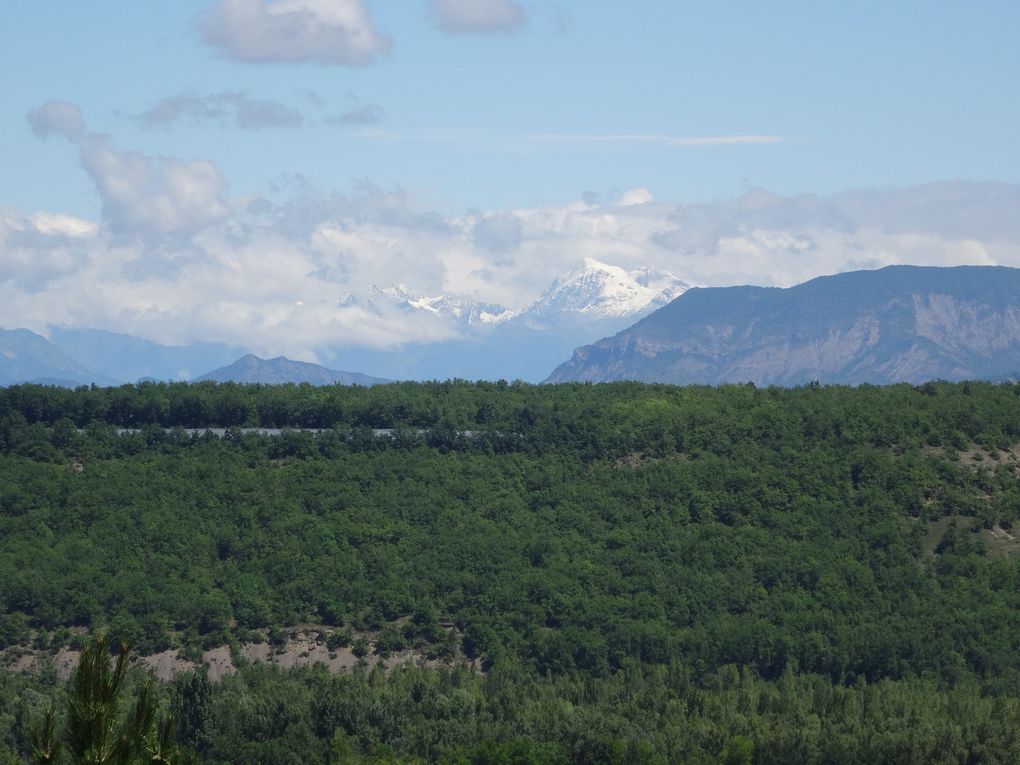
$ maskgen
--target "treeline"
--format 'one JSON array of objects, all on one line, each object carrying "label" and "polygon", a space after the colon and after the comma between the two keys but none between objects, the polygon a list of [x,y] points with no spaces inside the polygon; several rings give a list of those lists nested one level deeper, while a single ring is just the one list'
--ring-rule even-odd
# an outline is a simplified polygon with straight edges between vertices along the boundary
[{"label": "treeline", "polygon": [[[286,671],[260,665],[248,666],[214,685],[200,672],[187,672],[161,688],[163,708],[175,715],[178,744],[209,764],[262,765],[437,763],[444,765],[665,765],[670,762],[691,765],[873,765],[878,762],[908,765],[1013,764],[1020,749],[1020,700],[986,697],[969,683],[948,689],[930,680],[887,680],[840,685],[823,676],[786,673],[775,681],[766,681],[728,665],[695,683],[688,667],[676,663],[651,667],[630,663],[612,677],[601,679],[579,676],[541,677],[511,663],[483,675],[463,668],[430,670],[411,667],[331,676],[320,667]],[[0,763],[16,762],[25,754],[28,735],[52,700],[60,701],[60,689],[39,680],[0,676]]]},{"label": "treeline", "polygon": [[116,387],[80,387],[74,390],[36,385],[0,387],[0,420],[8,431],[21,425],[68,426],[78,429],[104,424],[127,428],[158,426],[164,428],[249,427],[334,429],[393,428],[414,432],[422,430],[524,434],[528,443],[560,451],[584,448],[591,457],[641,448],[663,451],[714,449],[743,438],[778,445],[817,440],[839,443],[964,446],[971,442],[1003,446],[1020,440],[1020,385],[975,382],[888,386],[776,388],[756,389],[752,386],[684,387],[630,383],[539,386],[522,383],[449,381],[426,383],[397,383],[377,386],[243,385],[228,383],[146,383]]}]

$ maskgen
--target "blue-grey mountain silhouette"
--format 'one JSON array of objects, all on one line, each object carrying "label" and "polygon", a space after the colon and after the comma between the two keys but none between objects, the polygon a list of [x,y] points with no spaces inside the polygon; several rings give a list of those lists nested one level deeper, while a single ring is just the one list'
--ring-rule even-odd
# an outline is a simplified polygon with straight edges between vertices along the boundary
[{"label": "blue-grey mountain silhouette", "polygon": [[964,266],[948,268],[893,266],[878,270],[851,272],[819,278],[787,289],[755,287],[694,288],[620,333],[579,349],[550,375],[548,382],[633,380],[682,384],[746,383],[792,385],[816,381],[844,384],[914,382],[936,379],[1012,379],[1020,376],[1020,268]]}]

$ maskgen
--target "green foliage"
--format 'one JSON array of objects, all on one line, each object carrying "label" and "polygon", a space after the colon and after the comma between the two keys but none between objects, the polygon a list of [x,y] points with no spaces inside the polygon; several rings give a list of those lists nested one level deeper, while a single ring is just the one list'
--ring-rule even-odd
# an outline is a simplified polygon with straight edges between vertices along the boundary
[{"label": "green foliage", "polygon": [[202,755],[207,753],[211,745],[210,719],[212,714],[212,685],[204,668],[179,674],[174,679],[172,686],[172,718],[176,720],[177,728],[177,739],[181,744]]},{"label": "green foliage", "polygon": [[369,653],[369,643],[365,637],[358,637],[353,641],[352,650],[354,656],[361,658],[365,656]]},{"label": "green foliage", "polygon": [[155,690],[150,682],[138,688],[133,709],[123,715],[121,708],[127,670],[128,649],[122,645],[115,662],[111,658],[107,636],[99,635],[85,646],[68,686],[63,732],[59,733],[54,706],[50,706],[39,725],[29,736],[31,761],[39,765],[67,762],[73,765],[140,765],[144,763],[162,763],[176,765],[184,761],[172,738],[174,726],[168,722],[157,730]]},{"label": "green foliage", "polygon": [[[148,652],[183,643],[191,652],[264,633],[280,648],[294,625],[317,623],[341,628],[326,640],[330,651],[351,643],[357,656],[412,649],[429,656],[468,655],[490,673],[482,679],[429,673],[349,680],[247,669],[216,686],[194,677],[171,692],[181,740],[215,762],[327,761],[572,762],[848,762],[891,761],[958,762],[982,740],[999,742],[984,762],[1008,762],[1017,742],[983,727],[971,709],[1013,731],[1020,684],[1020,551],[1006,532],[1020,522],[1020,385],[930,383],[920,387],[682,388],[638,384],[541,386],[456,381],[366,388],[159,384],[70,391],[21,385],[0,392],[0,645],[63,644],[71,627],[106,628]],[[254,426],[323,429],[261,437],[235,428]],[[184,427],[231,427],[224,438],[187,434]],[[872,758],[839,758],[855,744]]]},{"label": "green foliage", "polygon": [[751,739],[745,736],[735,736],[729,743],[720,756],[722,765],[751,765],[753,758],[753,743]]},{"label": "green foliage", "polygon": [[[357,670],[351,675],[329,676],[321,667],[286,671],[255,664],[208,686],[194,674],[173,683],[173,708],[192,722],[177,729],[199,735],[202,762],[242,765],[328,762],[335,763],[440,763],[444,765],[560,763],[664,765],[668,763],[745,764],[870,765],[877,762],[930,763],[980,762],[989,765],[1011,765],[1020,751],[1020,700],[989,697],[970,684],[948,689],[931,680],[888,680],[844,686],[818,675],[787,673],[777,681],[765,681],[730,665],[697,683],[684,665],[644,666],[633,664],[601,680],[582,675],[541,677],[512,662],[485,675],[466,669],[398,668],[391,673]],[[197,718],[188,711],[193,702],[202,712]]]},{"label": "green foliage", "polygon": [[329,651],[334,652],[351,644],[353,640],[353,634],[350,629],[342,629],[334,632],[329,635],[326,640],[326,644]]}]

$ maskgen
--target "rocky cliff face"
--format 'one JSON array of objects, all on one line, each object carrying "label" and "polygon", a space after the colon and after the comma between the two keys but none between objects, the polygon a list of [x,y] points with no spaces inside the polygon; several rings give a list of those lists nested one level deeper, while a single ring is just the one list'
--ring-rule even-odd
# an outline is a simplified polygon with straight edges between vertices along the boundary
[{"label": "rocky cliff face", "polygon": [[554,371],[548,382],[636,380],[685,384],[743,383],[793,385],[817,380],[827,383],[871,383],[918,382],[931,379],[1006,379],[1020,376],[1020,269],[993,267],[935,268],[896,266],[874,271],[861,271],[820,278],[788,289],[741,287],[691,290],[619,334],[578,349],[573,358]]}]

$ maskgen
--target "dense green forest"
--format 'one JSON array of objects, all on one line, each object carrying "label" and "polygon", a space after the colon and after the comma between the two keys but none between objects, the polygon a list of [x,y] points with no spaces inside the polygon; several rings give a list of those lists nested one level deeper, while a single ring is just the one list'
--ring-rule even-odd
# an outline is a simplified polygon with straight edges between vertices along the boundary
[{"label": "dense green forest", "polygon": [[[185,652],[266,639],[304,623],[370,638],[369,649],[388,653],[413,645],[431,657],[465,654],[475,667],[376,670],[331,677],[322,667],[287,671],[252,665],[215,684],[189,673],[159,691],[177,712],[181,739],[207,762],[877,762],[1016,763],[1020,749],[1020,385],[973,383],[881,387],[711,388],[627,384],[542,386],[454,382],[364,388],[161,384],[69,390],[26,385],[0,391],[0,649],[52,651],[102,627],[144,654],[175,646]],[[40,676],[0,675],[0,752],[23,755],[26,731],[60,687],[46,671]],[[240,432],[246,426],[321,429],[264,436]],[[187,434],[184,428],[230,427],[224,438]],[[372,428],[395,428],[391,437],[374,436]]]}]

